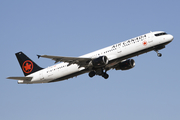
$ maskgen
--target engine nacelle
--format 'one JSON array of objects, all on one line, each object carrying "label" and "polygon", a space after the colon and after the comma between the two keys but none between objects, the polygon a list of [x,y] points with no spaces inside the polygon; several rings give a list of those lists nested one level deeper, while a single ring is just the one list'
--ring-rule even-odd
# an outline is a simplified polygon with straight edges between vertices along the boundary
[{"label": "engine nacelle", "polygon": [[100,67],[104,66],[108,64],[108,58],[105,56],[101,56],[99,57],[94,59],[90,62],[90,66],[91,65],[94,67]]},{"label": "engine nacelle", "polygon": [[128,70],[134,67],[135,65],[135,61],[133,59],[129,59],[127,60],[122,62],[118,64],[116,68],[114,69],[119,70]]}]

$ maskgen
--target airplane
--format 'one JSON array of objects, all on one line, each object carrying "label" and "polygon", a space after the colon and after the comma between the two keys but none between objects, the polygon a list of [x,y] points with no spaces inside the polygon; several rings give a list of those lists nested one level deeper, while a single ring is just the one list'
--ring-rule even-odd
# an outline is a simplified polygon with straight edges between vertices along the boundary
[{"label": "airplane", "polygon": [[124,41],[110,46],[90,53],[77,57],[65,57],[61,56],[43,55],[37,55],[39,59],[40,58],[48,58],[54,60],[56,64],[52,66],[46,68],[42,68],[40,67],[33,61],[22,52],[19,52],[15,54],[19,62],[21,68],[24,74],[24,77],[9,77],[6,79],[13,79],[18,80],[19,85],[20,84],[27,84],[44,83],[48,83],[66,80],[77,76],[85,73],[89,73],[89,77],[93,77],[96,75],[102,76],[103,78],[108,79],[109,75],[107,73],[110,69],[121,70],[127,70],[131,69],[135,66],[135,62],[132,58],[131,60],[130,58],[152,51],[156,52],[158,57],[160,57],[163,55],[158,51],[162,49],[173,40],[173,36],[163,31],[155,31]]}]

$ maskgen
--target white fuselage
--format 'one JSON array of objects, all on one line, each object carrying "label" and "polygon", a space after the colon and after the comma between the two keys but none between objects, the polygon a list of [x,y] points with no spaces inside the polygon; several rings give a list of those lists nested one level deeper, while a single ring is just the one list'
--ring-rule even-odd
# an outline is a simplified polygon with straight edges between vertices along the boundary
[{"label": "white fuselage", "polygon": [[[159,45],[164,45],[164,46],[173,40],[173,36],[169,34],[156,36],[154,35],[163,31],[159,31],[157,32],[152,32],[133,38],[110,46],[81,56],[79,57],[88,58],[97,58],[100,56],[107,56],[109,63],[107,66],[110,68],[119,62],[129,58],[130,57],[136,56],[143,53],[148,52],[152,50],[156,50],[154,48]],[[80,67],[76,64],[71,64],[69,67],[68,64],[63,62],[62,63],[56,64],[52,66],[41,70],[31,74],[26,77],[33,77],[33,79],[29,82],[24,82],[23,80],[19,80],[18,83],[46,83],[56,80],[58,81],[71,78],[84,73],[89,72],[85,67]]]}]

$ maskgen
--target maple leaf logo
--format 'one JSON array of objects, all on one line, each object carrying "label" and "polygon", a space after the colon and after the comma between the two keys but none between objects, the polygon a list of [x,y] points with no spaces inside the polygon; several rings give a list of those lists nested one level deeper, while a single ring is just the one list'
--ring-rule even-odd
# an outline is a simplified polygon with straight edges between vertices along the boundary
[{"label": "maple leaf logo", "polygon": [[22,68],[25,73],[30,73],[33,69],[33,65],[32,61],[28,60],[27,60],[23,63]]},{"label": "maple leaf logo", "polygon": [[145,47],[147,45],[147,41],[144,41],[143,44]]}]

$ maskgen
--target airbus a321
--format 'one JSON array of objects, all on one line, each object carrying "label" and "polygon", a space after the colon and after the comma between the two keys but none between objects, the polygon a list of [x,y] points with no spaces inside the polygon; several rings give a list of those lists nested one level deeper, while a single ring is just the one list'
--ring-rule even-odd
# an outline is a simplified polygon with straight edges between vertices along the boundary
[{"label": "airbus a321", "polygon": [[6,79],[13,79],[18,80],[19,85],[20,84],[27,84],[44,83],[48,83],[60,81],[69,79],[85,73],[89,73],[89,77],[93,77],[97,75],[101,76],[106,79],[110,76],[106,72],[111,69],[120,70],[128,70],[134,67],[136,62],[132,59],[129,58],[145,53],[152,51],[156,52],[158,57],[162,56],[163,55],[157,51],[162,49],[173,40],[173,36],[162,31],[155,31],[157,32],[152,32],[118,43],[110,46],[78,57],[66,57],[60,56],[42,55],[38,55],[38,58],[42,57],[44,58],[48,58],[54,60],[55,62],[56,63],[61,62],[58,64],[56,64],[50,67],[44,68],[39,67],[38,65],[29,58],[22,52],[19,52],[15,54],[18,60],[23,72],[25,76],[21,77],[9,77]]}]

